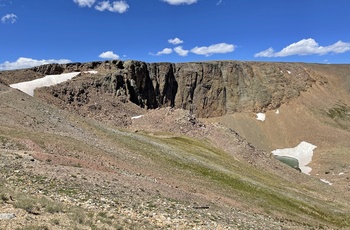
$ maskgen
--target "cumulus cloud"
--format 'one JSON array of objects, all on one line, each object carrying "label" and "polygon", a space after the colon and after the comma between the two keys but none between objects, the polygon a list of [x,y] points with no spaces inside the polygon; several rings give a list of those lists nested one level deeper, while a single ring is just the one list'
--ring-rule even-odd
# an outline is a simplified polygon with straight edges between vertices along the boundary
[{"label": "cumulus cloud", "polygon": [[16,22],[17,20],[17,16],[14,14],[7,14],[1,18],[1,22],[4,23],[10,23],[12,24]]},{"label": "cumulus cloud", "polygon": [[46,64],[54,63],[63,64],[71,62],[71,60],[65,59],[61,59],[57,60],[53,59],[44,60],[46,59],[41,60],[37,60],[29,58],[21,57],[14,62],[11,62],[7,61],[3,63],[0,63],[0,70],[11,70],[16,69],[29,68]]},{"label": "cumulus cloud", "polygon": [[274,49],[271,47],[267,49],[258,53],[254,54],[254,57],[274,57],[275,53]]},{"label": "cumulus cloud", "polygon": [[95,0],[73,0],[73,2],[77,4],[81,7],[92,7],[95,2]]},{"label": "cumulus cloud", "polygon": [[171,39],[170,39],[167,41],[171,44],[177,45],[178,44],[182,44],[183,42],[184,41],[180,39],[176,37],[177,38]]},{"label": "cumulus cloud", "polygon": [[107,51],[102,53],[98,56],[101,58],[106,59],[119,59],[119,55],[113,53],[115,52],[112,51]]},{"label": "cumulus cloud", "polygon": [[159,56],[165,54],[171,54],[172,53],[172,49],[170,48],[165,48],[161,51],[157,52],[157,54],[155,55]]},{"label": "cumulus cloud", "polygon": [[195,3],[197,3],[198,0],[164,0],[162,1],[166,2],[171,5],[178,5],[185,4],[189,5]]},{"label": "cumulus cloud", "polygon": [[107,10],[111,12],[123,13],[127,11],[129,7],[129,5],[124,1],[115,1],[112,3],[111,3],[108,1],[101,1],[103,2],[99,2],[97,6],[95,6],[95,9],[99,11],[103,11]]},{"label": "cumulus cloud", "polygon": [[164,48],[163,50],[158,52],[155,54],[150,52],[149,54],[155,56],[160,56],[165,54],[166,55],[170,54],[174,51],[170,48]]},{"label": "cumulus cloud", "polygon": [[174,48],[174,50],[178,55],[183,56],[187,56],[189,52],[189,50],[184,50],[182,46],[178,46]]},{"label": "cumulus cloud", "polygon": [[207,46],[198,47],[198,46],[192,49],[191,50],[192,53],[199,55],[212,56],[210,55],[215,54],[222,53],[220,54],[226,53],[233,52],[235,48],[235,45],[231,44],[223,43],[217,43],[219,44],[214,44],[210,46],[207,47]]},{"label": "cumulus cloud", "polygon": [[255,54],[254,57],[282,57],[296,55],[324,55],[330,53],[343,53],[349,51],[350,51],[350,43],[339,41],[331,45],[327,46],[320,46],[314,39],[310,38],[308,39],[303,39],[295,43],[293,43],[284,48],[280,51],[279,52],[275,52],[273,48],[270,47],[269,49],[260,52]]}]

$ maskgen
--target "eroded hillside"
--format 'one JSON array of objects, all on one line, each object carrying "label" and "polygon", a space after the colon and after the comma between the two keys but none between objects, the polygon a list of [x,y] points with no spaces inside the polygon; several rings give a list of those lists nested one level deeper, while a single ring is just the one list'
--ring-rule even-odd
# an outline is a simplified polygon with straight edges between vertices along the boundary
[{"label": "eroded hillside", "polygon": [[[39,225],[53,229],[128,228],[141,229],[153,228],[174,229],[272,229],[345,228],[349,227],[349,143],[349,79],[350,67],[293,63],[208,62],[204,63],[154,63],[110,61],[112,62],[77,63],[62,65],[48,65],[25,70],[0,72],[0,112],[0,137],[2,213],[16,213],[16,218],[1,222],[1,227],[16,228],[27,225]],[[313,170],[309,177],[277,161],[269,153],[276,148],[292,147],[301,141],[309,141],[317,146],[311,166]],[[39,78],[49,74],[60,74],[74,71],[82,72],[72,80],[50,87],[37,89],[33,98],[5,85]],[[265,112],[266,121],[256,121],[256,112]],[[320,182],[321,178],[333,181],[333,186]],[[83,72],[93,70],[98,73]]]}]

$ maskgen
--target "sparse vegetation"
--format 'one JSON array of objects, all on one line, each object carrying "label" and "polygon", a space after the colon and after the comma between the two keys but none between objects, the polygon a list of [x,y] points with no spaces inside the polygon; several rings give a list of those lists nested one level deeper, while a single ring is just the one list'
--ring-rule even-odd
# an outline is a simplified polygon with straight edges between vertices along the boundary
[{"label": "sparse vegetation", "polygon": [[329,109],[327,113],[330,118],[335,119],[350,120],[350,107],[345,104],[338,104],[333,107],[334,108]]},{"label": "sparse vegetation", "polygon": [[23,194],[19,194],[14,205],[17,208],[23,209],[24,210],[31,214],[38,215],[39,215],[43,212],[47,212],[52,214],[56,213],[63,212],[64,208],[65,207],[61,204],[57,202],[51,201],[48,199],[44,197],[40,197],[36,198],[26,196]]},{"label": "sparse vegetation", "polygon": [[[200,228],[225,229],[234,226],[241,229],[325,229],[350,228],[349,195],[335,182],[335,187],[322,184],[317,177],[304,175],[277,162],[266,153],[256,148],[236,132],[217,118],[200,120],[183,110],[172,108],[161,108],[157,110],[143,110],[129,102],[125,96],[121,102],[117,96],[102,91],[92,92],[95,83],[113,86],[93,79],[104,79],[105,73],[109,75],[109,69],[104,69],[99,77],[90,77],[86,83],[83,75],[71,82],[52,88],[37,90],[42,99],[47,99],[51,106],[36,98],[29,97],[21,101],[23,95],[16,91],[10,92],[4,96],[0,90],[0,208],[21,214],[12,220],[15,229],[192,229]],[[244,79],[230,91],[226,89],[226,100],[248,92],[245,88],[253,87],[260,94],[248,96],[260,98],[249,101],[247,96],[246,107],[229,102],[222,103],[219,112],[215,112],[216,98],[213,103],[207,94],[205,101],[212,105],[201,110],[202,116],[219,114],[228,110],[238,112],[228,119],[228,125],[233,118],[245,132],[262,142],[268,142],[275,138],[279,143],[262,143],[269,147],[279,144],[291,143],[308,135],[316,141],[323,144],[315,164],[328,165],[326,177],[334,176],[348,182],[348,137],[350,107],[343,103],[325,103],[329,107],[317,106],[307,109],[316,96],[308,97],[309,91],[299,100],[298,95],[315,83],[311,72],[305,72],[306,66],[295,66],[291,74],[285,71],[293,65],[280,63],[272,68],[267,63],[257,64],[238,64],[232,68],[245,68],[250,65],[248,72],[243,72]],[[65,92],[74,92],[84,89],[84,100],[69,105],[60,100],[66,87],[71,87]],[[267,121],[258,124],[251,112],[257,109],[267,110]],[[343,161],[334,163],[332,156],[322,149],[336,141],[342,139],[341,145],[327,149]],[[203,85],[205,90],[220,96],[222,91],[208,81]],[[280,116],[267,109],[281,107]],[[285,114],[299,116],[307,113],[308,119],[289,117]],[[141,119],[131,121],[131,116],[145,114]],[[243,80],[246,87],[236,92]],[[276,89],[269,85],[272,81],[278,82]],[[327,127],[318,132],[317,125]],[[95,107],[100,108],[93,111],[83,110]],[[51,98],[51,89],[58,97]],[[277,127],[282,127],[277,134],[273,133]],[[293,73],[300,73],[297,79],[293,78]],[[287,134],[295,126],[296,132]],[[27,223],[27,227],[20,227],[23,222]],[[247,114],[237,113],[246,109]],[[197,96],[192,94],[193,104]],[[4,227],[4,222],[0,222],[0,229]],[[259,88],[260,81],[266,85]]]}]

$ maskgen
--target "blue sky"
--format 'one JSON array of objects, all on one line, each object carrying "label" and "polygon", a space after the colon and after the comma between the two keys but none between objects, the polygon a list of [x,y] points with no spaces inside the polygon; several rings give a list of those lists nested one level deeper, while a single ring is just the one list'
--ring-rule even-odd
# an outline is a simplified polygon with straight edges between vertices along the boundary
[{"label": "blue sky", "polygon": [[113,59],[128,60],[137,60],[149,62],[178,62],[220,60],[336,63],[350,63],[350,18],[349,14],[350,0],[178,0],[127,0],[123,1],[99,0],[0,0],[0,70],[28,67],[51,62],[84,62]]}]

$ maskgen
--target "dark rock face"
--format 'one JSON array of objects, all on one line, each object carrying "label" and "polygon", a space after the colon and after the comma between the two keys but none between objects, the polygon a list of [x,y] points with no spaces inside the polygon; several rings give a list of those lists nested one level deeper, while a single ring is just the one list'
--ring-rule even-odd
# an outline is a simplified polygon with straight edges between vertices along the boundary
[{"label": "dark rock face", "polygon": [[[30,80],[46,75],[77,71],[98,70],[98,75],[89,77],[82,73],[79,81],[74,80],[68,83],[52,87],[50,91],[52,95],[68,103],[78,102],[80,106],[95,101],[106,93],[113,95],[114,97],[126,99],[141,107],[149,109],[169,106],[189,110],[201,117],[207,117],[220,116],[224,114],[243,111],[262,112],[268,109],[278,108],[282,104],[293,98],[297,97],[301,92],[306,90],[322,77],[318,74],[313,74],[311,70],[305,69],[305,64],[293,63],[269,63],[226,61],[187,63],[148,63],[137,61],[107,61],[101,62],[58,64],[53,64],[36,67],[26,70],[17,70],[19,76],[24,76],[23,72],[37,74],[27,75]],[[10,79],[4,78],[4,73],[0,74],[0,78],[7,84],[11,83]],[[97,97],[93,91],[100,93]]]},{"label": "dark rock face", "polygon": [[175,99],[177,94],[178,88],[178,84],[176,78],[174,74],[175,68],[174,64],[168,63],[153,63],[148,65],[150,80],[152,81],[152,85],[156,96],[155,107],[162,106],[168,106],[175,107]]},{"label": "dark rock face", "polygon": [[159,107],[159,105],[156,99],[156,91],[152,83],[148,69],[147,63],[141,62],[137,62],[131,61],[129,62],[125,62],[123,66],[124,81],[126,85],[126,93],[129,97],[130,101],[142,107],[145,107],[150,109]]},{"label": "dark rock face", "polygon": [[219,116],[228,113],[232,113],[242,111],[248,111],[259,112],[276,108],[290,99],[296,97],[312,85],[313,80],[310,76],[301,66],[282,63],[254,63],[234,62],[229,62],[180,63],[175,65],[175,78],[178,83],[178,91],[175,101],[175,107],[180,107],[186,109],[191,110],[201,117],[206,117]]},{"label": "dark rock face", "polygon": [[[126,79],[135,81],[136,85],[133,91],[129,90],[130,96],[130,100],[139,105],[147,105],[147,108],[153,108],[169,106],[186,109],[191,111],[201,117],[206,117],[219,116],[228,113],[232,113],[240,111],[250,111],[259,112],[264,110],[277,108],[290,99],[297,97],[300,93],[310,87],[315,80],[305,71],[303,67],[297,64],[275,63],[249,63],[228,61],[224,62],[182,63],[177,64],[169,63],[153,63],[149,64],[131,61],[124,63],[124,74]],[[142,104],[136,97],[141,98]]]},{"label": "dark rock face", "polygon": [[50,64],[48,65],[44,65],[32,68],[32,69],[34,72],[38,72],[45,75],[52,75],[59,74],[63,73],[65,69],[63,65],[57,64]]}]

